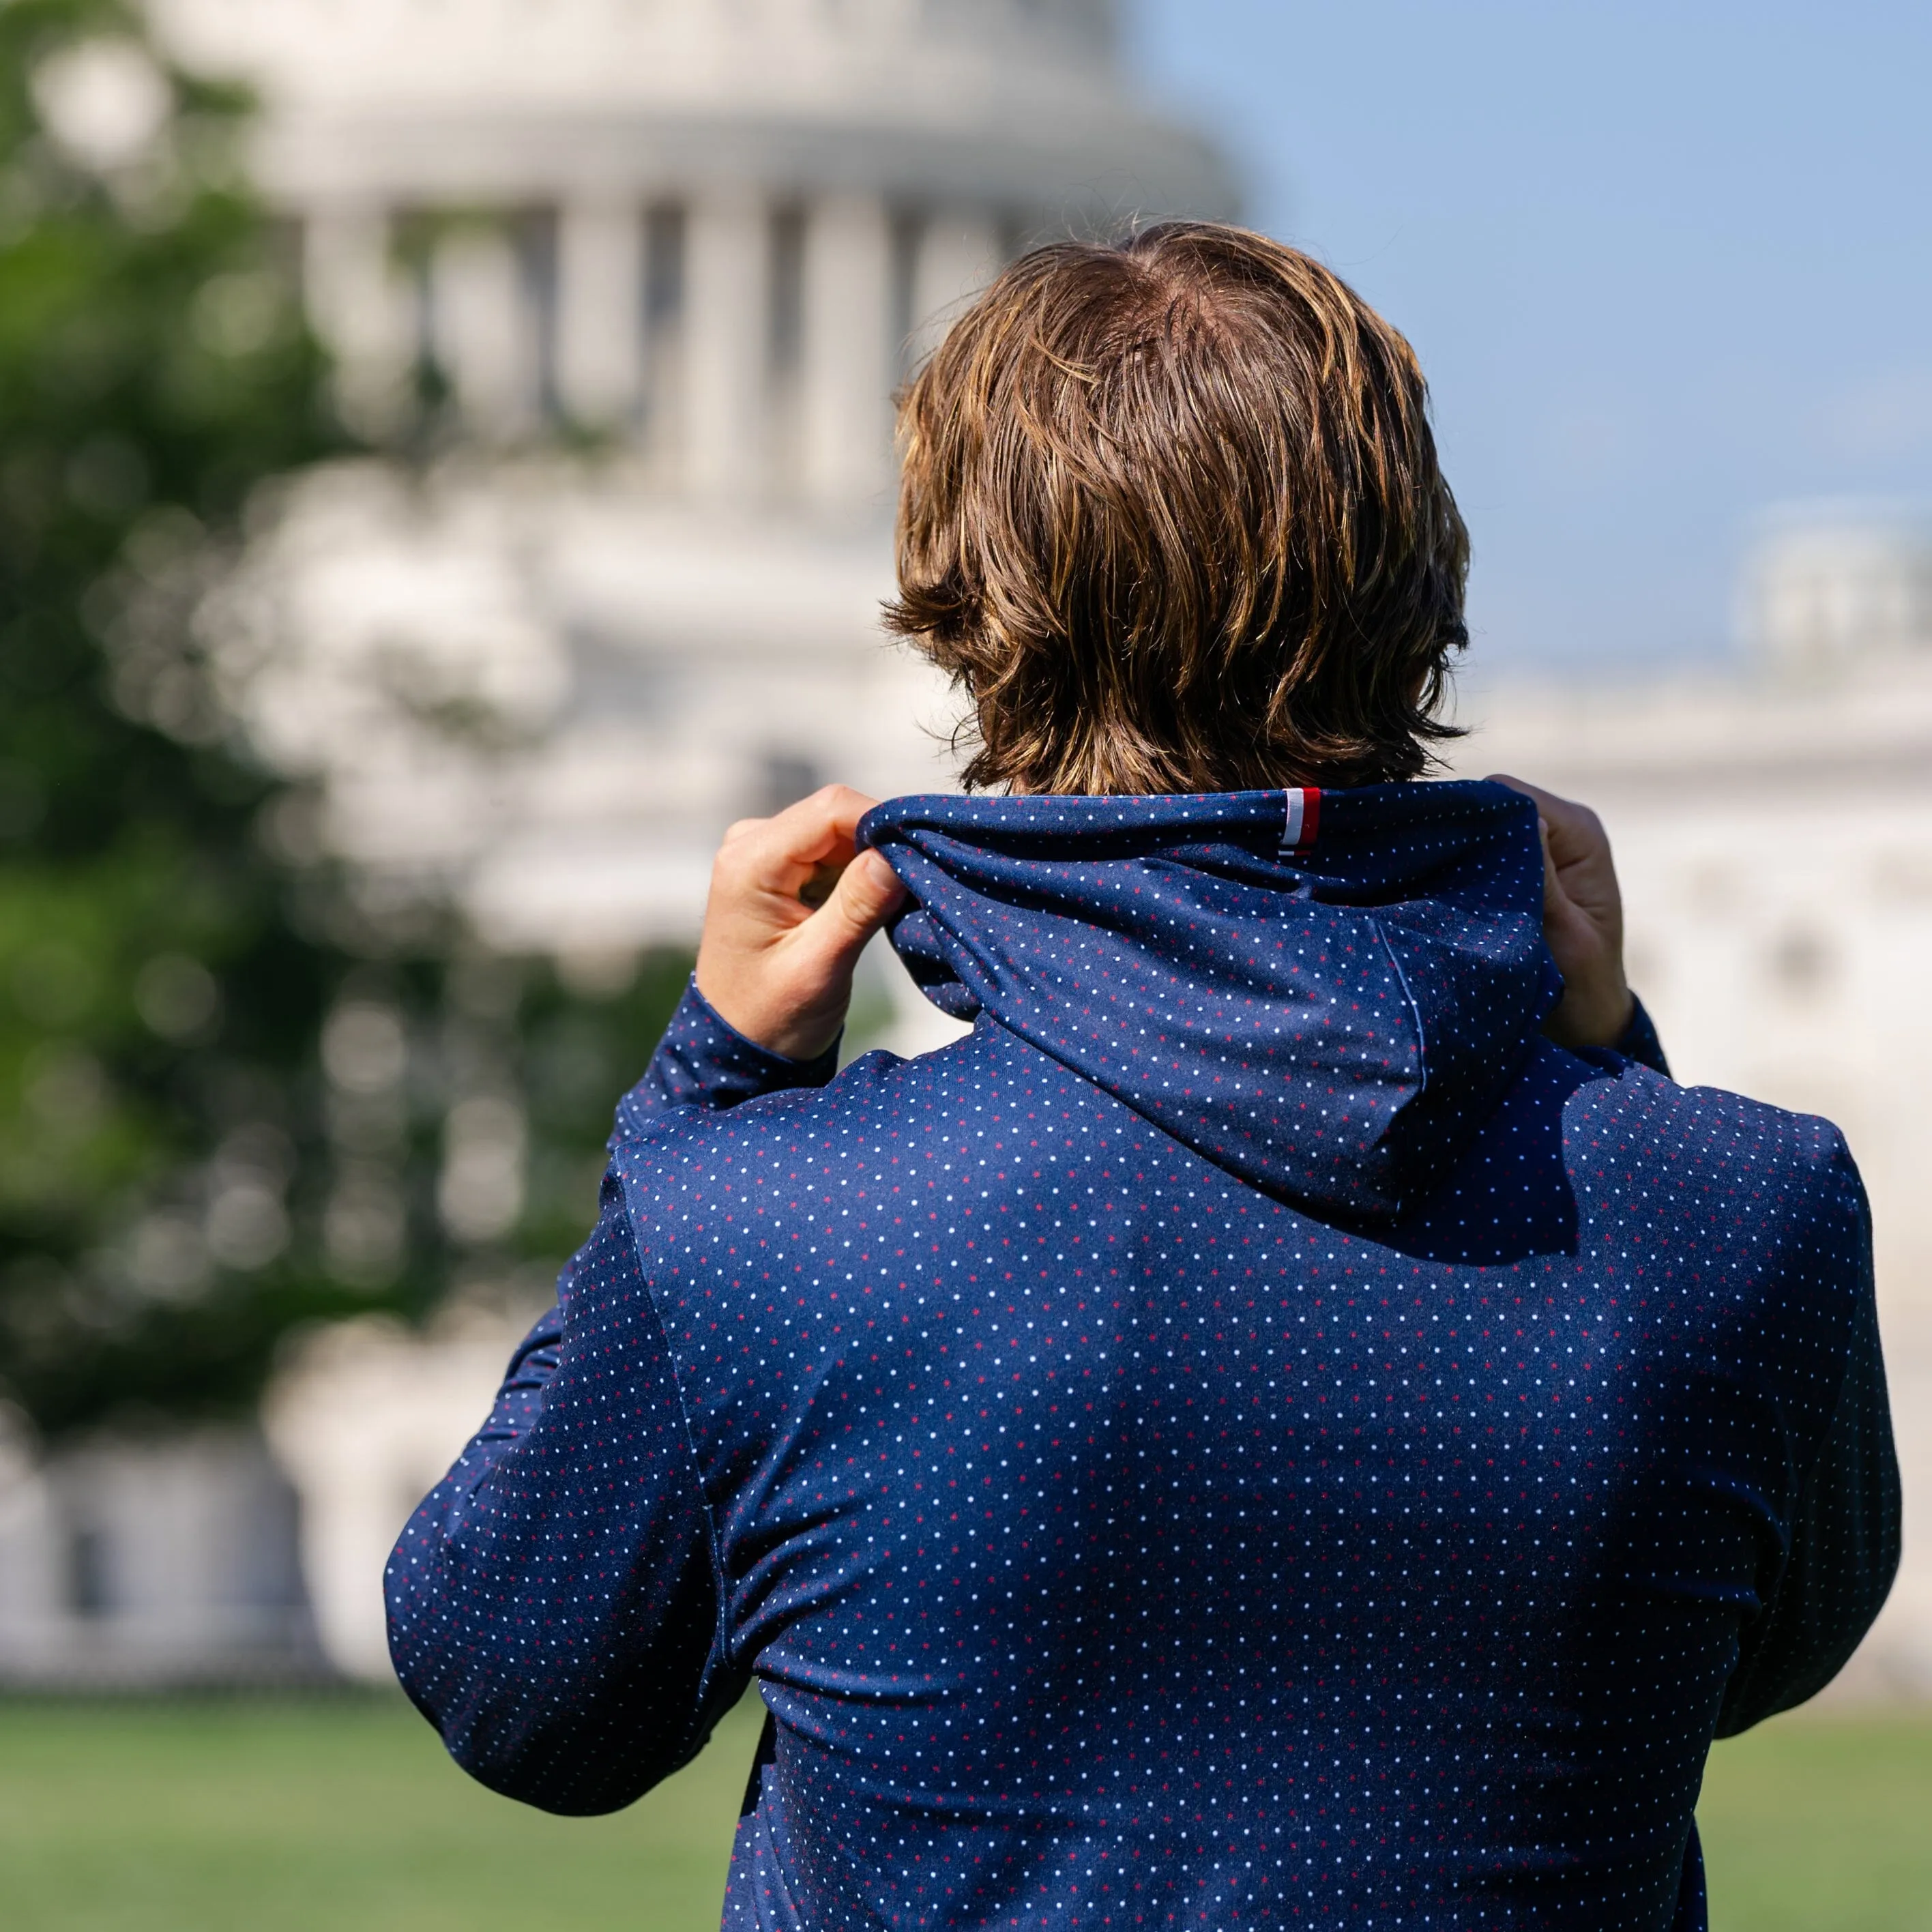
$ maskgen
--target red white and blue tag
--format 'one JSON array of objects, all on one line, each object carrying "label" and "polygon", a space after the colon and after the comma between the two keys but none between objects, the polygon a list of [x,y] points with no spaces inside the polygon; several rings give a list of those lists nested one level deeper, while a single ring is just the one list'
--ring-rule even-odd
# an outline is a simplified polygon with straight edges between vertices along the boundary
[{"label": "red white and blue tag", "polygon": [[1312,849],[1318,834],[1321,795],[1318,788],[1292,788],[1286,791],[1286,815],[1280,856],[1286,859],[1304,856]]}]

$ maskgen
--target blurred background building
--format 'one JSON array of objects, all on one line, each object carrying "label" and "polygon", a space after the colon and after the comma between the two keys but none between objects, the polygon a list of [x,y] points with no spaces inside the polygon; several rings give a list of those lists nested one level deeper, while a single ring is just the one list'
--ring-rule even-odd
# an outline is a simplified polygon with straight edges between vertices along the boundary
[{"label": "blurred background building", "polygon": [[1767,520],[1738,584],[1737,659],[1730,668],[1604,688],[1496,687],[1467,706],[1479,728],[1459,760],[1468,775],[1510,771],[1593,805],[1611,830],[1625,898],[1631,978],[1656,1016],[1677,1076],[1831,1118],[1845,1132],[1872,1198],[1880,1307],[1906,1496],[1906,1556],[1898,1587],[1846,1688],[1890,1686],[1932,1695],[1932,1007],[1926,997],[1932,952],[1932,518],[1884,506],[1797,505]]},{"label": "blurred background building", "polygon": [[718,831],[836,777],[880,795],[940,782],[945,694],[880,634],[877,610],[891,587],[892,391],[949,314],[1025,241],[1150,212],[1230,213],[1233,186],[1212,149],[1137,105],[1117,64],[1113,8],[1102,0],[561,0],[535,13],[520,1],[160,0],[170,39],[199,66],[253,76],[273,105],[258,150],[259,179],[289,226],[313,316],[337,352],[346,414],[378,441],[412,433],[424,385],[447,395],[446,456],[424,481],[378,465],[318,476],[291,492],[232,609],[238,698],[282,763],[321,780],[328,840],[379,889],[409,896],[451,887],[486,942],[588,962],[692,932]]},{"label": "blurred background building", "polygon": [[[1148,110],[1122,72],[1112,0],[153,0],[161,42],[189,69],[250,82],[265,104],[249,159],[335,369],[340,413],[376,453],[292,476],[256,504],[249,544],[196,619],[223,698],[295,791],[274,824],[289,856],[342,860],[362,920],[376,931],[450,916],[486,954],[550,958],[568,986],[623,986],[643,953],[694,941],[712,852],[724,826],[838,779],[880,795],[947,784],[950,694],[881,632],[878,607],[892,589],[892,392],[966,299],[1031,241],[1164,214],[1232,214],[1235,184],[1213,146]],[[384,1675],[379,1566],[402,1520],[480,1418],[531,1283],[481,1312],[471,1300],[426,1336],[369,1322],[322,1338],[270,1397],[271,1462],[251,1432],[75,1452],[14,1476],[0,1520],[0,1672],[92,1679],[330,1668]],[[486,1080],[448,1110],[439,1208],[456,1234],[486,1240],[517,1222],[530,1148],[516,1095]],[[405,1029],[392,1004],[347,998],[322,1039],[324,1066],[356,1135],[378,1138],[409,1078]],[[954,1032],[878,948],[864,1031],[907,1052]],[[140,76],[98,58],[68,82],[69,122],[106,129],[142,110]],[[336,1217],[380,1248],[386,1183],[372,1161],[367,1204]],[[210,326],[241,335],[254,326],[248,286],[229,289]],[[286,1550],[298,1520],[305,1593],[258,1550]],[[638,1069],[604,1069],[610,1100]]]},{"label": "blurred background building", "polygon": [[[877,610],[891,587],[890,394],[961,303],[1030,239],[1145,215],[1237,212],[1236,184],[1214,148],[1143,106],[1121,71],[1106,0],[155,0],[167,41],[192,66],[251,78],[267,106],[252,158],[317,326],[334,348],[342,412],[377,452],[291,477],[257,505],[248,547],[199,618],[226,701],[292,779],[286,844],[344,861],[363,915],[376,927],[453,908],[476,946],[475,1012],[489,1007],[489,958],[545,955],[578,987],[620,982],[642,953],[694,937],[711,850],[724,824],[838,778],[880,794],[946,785],[949,694],[881,637]],[[1932,1214],[1915,1179],[1931,1156],[1932,1017],[1917,994],[1932,936],[1932,536],[1912,517],[1828,506],[1768,525],[1739,591],[1743,650],[1730,669],[1605,691],[1468,683],[1467,770],[1511,770],[1598,805],[1618,841],[1636,979],[1682,1076],[1829,1115],[1845,1126],[1870,1184],[1912,1527],[1906,1577],[1860,1666],[1866,1684],[1932,1690],[1932,1558],[1916,1495],[1932,1478]],[[480,1418],[509,1344],[515,1298],[463,1304],[424,1331],[363,1322],[323,1334],[271,1390],[265,1427],[84,1448],[0,1472],[0,1673],[53,1678],[386,1672],[378,1574],[397,1528]],[[487,1083],[450,1108],[440,1202],[446,1220],[487,1233],[516,1215],[530,1153],[523,1115]],[[358,994],[339,1004],[322,1048],[341,1107],[378,1124],[405,1080],[405,1046],[390,1007]],[[947,1035],[884,958],[874,962],[872,1037],[908,1052]],[[235,290],[216,326],[248,330],[248,292]]]}]

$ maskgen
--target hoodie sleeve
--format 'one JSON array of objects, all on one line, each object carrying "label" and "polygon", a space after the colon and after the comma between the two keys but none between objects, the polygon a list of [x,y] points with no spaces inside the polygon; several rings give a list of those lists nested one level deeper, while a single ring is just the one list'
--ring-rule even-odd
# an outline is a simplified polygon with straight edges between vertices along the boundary
[{"label": "hoodie sleeve", "polygon": [[682,1106],[723,1110],[765,1094],[793,1088],[823,1087],[836,1072],[838,1042],[813,1061],[785,1059],[745,1038],[723,1019],[699,991],[694,976],[676,1008],[644,1078],[619,1105],[616,1129],[620,1137],[639,1130],[654,1117]]},{"label": "hoodie sleeve", "polygon": [[1893,1581],[1900,1555],[1900,1495],[1875,1302],[1870,1216],[1862,1183],[1841,1141],[1834,1162],[1844,1208],[1838,1233],[1853,1280],[1851,1342],[1822,1440],[1797,1490],[1780,1568],[1757,1617],[1744,1631],[1741,1654],[1720,1710],[1718,1736],[1730,1736],[1815,1695],[1842,1669],[1877,1616]]},{"label": "hoodie sleeve", "polygon": [[1623,1034],[1615,1044],[1614,1051],[1669,1079],[1672,1076],[1660,1039],[1652,1019],[1640,1000],[1633,998],[1631,1015]]},{"label": "hoodie sleeve", "polygon": [[[746,1686],[724,1645],[715,1542],[670,1352],[650,1298],[644,1263],[620,1186],[607,1177],[597,1229],[560,1278],[558,1300],[517,1349],[489,1419],[403,1532],[386,1574],[392,1656],[403,1686],[464,1768],[494,1790],[552,1811],[587,1815],[622,1808],[689,1760]],[[693,986],[688,988],[644,1079],[619,1108],[620,1135],[680,1106],[721,1108],[788,1087],[821,1084],[832,1076],[836,1052],[810,1064],[782,1060],[736,1035]]]}]

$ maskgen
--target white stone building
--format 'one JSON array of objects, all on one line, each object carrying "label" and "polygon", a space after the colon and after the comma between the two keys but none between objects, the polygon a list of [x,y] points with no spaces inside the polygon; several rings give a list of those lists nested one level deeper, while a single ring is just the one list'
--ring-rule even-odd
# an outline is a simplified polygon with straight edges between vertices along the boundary
[{"label": "white stone building", "polygon": [[1831,1118],[1844,1130],[1872,1198],[1880,1309],[1906,1498],[1905,1562],[1896,1592],[1846,1688],[1932,1692],[1932,523],[1863,508],[1802,508],[1770,527],[1740,586],[1741,661],[1733,670],[1592,689],[1490,689],[1472,678],[1463,711],[1478,727],[1458,760],[1470,775],[1510,771],[1598,808],[1612,834],[1625,897],[1631,977],[1656,1017],[1677,1076]]},{"label": "white stone building", "polygon": [[[260,178],[297,236],[311,311],[338,351],[350,412],[379,436],[403,419],[419,372],[433,368],[452,392],[460,438],[425,483],[368,466],[313,478],[296,492],[231,603],[226,628],[239,700],[282,761],[326,778],[330,842],[362,862],[376,890],[453,892],[487,939],[508,950],[604,953],[691,933],[718,830],[836,775],[881,794],[944,781],[931,725],[946,721],[944,693],[880,635],[877,610],[890,587],[891,392],[933,332],[1022,242],[1148,212],[1231,212],[1232,185],[1212,150],[1137,105],[1118,65],[1108,0],[155,0],[158,14],[189,58],[256,76],[272,108],[258,152]],[[593,456],[560,456],[564,432],[598,440]]]},{"label": "white stone building", "polygon": [[[878,608],[891,588],[891,392],[946,317],[1025,242],[1150,214],[1234,212],[1232,178],[1212,148],[1142,104],[1119,66],[1112,0],[149,0],[158,28],[184,64],[251,80],[266,106],[254,170],[290,235],[314,318],[337,352],[344,411],[372,439],[416,434],[424,384],[448,395],[428,466],[369,460],[299,479],[261,512],[255,548],[206,619],[230,693],[263,746],[320,797],[320,838],[352,862],[370,909],[454,903],[488,944],[603,976],[644,946],[694,936],[718,833],[835,776],[880,794],[946,784],[946,694],[882,635]],[[97,1448],[49,1468],[0,1468],[0,1677],[126,1678],[308,1667],[314,1653],[299,1599],[255,1556],[288,1544],[290,1499],[256,1438]],[[477,1318],[425,1341],[376,1328],[330,1336],[270,1402],[267,1438],[300,1493],[302,1551],[316,1629],[335,1669],[384,1674],[379,1567],[405,1513],[482,1416],[511,1336]],[[78,70],[76,126],[110,143],[155,104],[126,57]],[[951,1030],[882,961],[872,968],[901,1012],[892,1041],[910,1049]],[[217,291],[213,325],[246,326],[248,290]],[[163,1544],[181,1554],[170,1577],[140,1554]],[[508,1130],[484,1151],[520,1159]]]},{"label": "white stone building", "polygon": [[254,1430],[212,1428],[151,1441],[93,1444],[38,1465],[14,1444],[0,1439],[0,1684],[26,1682],[134,1688],[159,1682],[277,1683],[322,1676],[332,1667],[317,1642],[298,1547],[298,1508],[289,1480]]},{"label": "white stone building", "polygon": [[[1137,105],[1118,68],[1106,0],[153,0],[188,58],[256,77],[268,106],[260,175],[298,242],[313,311],[340,352],[345,404],[376,435],[403,423],[424,367],[447,382],[459,432],[425,474],[368,463],[304,479],[289,491],[209,624],[234,694],[266,746],[318,784],[327,842],[356,862],[373,905],[449,898],[499,947],[552,951],[592,972],[649,943],[693,934],[712,844],[724,823],[836,776],[880,793],[945,784],[946,694],[880,638],[875,614],[890,584],[889,392],[949,310],[1026,238],[1137,213],[1232,212],[1234,194],[1214,152]],[[1466,770],[1511,770],[1597,804],[1618,842],[1634,967],[1681,1075],[1830,1114],[1846,1129],[1874,1198],[1883,1311],[1912,1513],[1906,1577],[1856,1675],[1867,1688],[1932,1689],[1932,1211],[1918,1177],[1932,1167],[1932,1011],[1918,994],[1932,951],[1932,549],[1912,525],[1868,514],[1807,514],[1770,532],[1741,599],[1751,649],[1736,671],[1589,692],[1466,685]],[[304,1667],[316,1637],[336,1670],[383,1676],[380,1564],[406,1510],[482,1417],[512,1334],[474,1314],[426,1340],[373,1328],[332,1334],[275,1391],[265,1420],[281,1477],[251,1438],[213,1439],[0,1468],[0,1675],[146,1676]],[[299,1491],[306,1612],[283,1559],[293,1520],[282,1478]],[[896,1045],[934,1037],[908,998]],[[172,1572],[140,1556],[166,1523]]]}]

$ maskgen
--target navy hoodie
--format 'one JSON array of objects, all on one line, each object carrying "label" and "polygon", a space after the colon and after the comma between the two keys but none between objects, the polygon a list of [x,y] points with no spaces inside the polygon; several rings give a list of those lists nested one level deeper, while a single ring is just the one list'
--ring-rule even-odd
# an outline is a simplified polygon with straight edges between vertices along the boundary
[{"label": "navy hoodie", "polygon": [[770,1711],[739,1830],[724,1918],[738,1928],[1702,1928],[1704,1890],[1692,1814],[1708,1744],[1816,1691],[1868,1627],[1896,1565],[1898,1502],[1859,1178],[1832,1126],[1670,1080],[1641,1018],[1620,1052],[1559,1051],[1538,1030],[1561,986],[1540,938],[1541,867],[1533,805],[1500,787],[1460,784],[1161,799],[896,800],[864,822],[911,892],[893,940],[931,998],[976,1023],[970,1038],[917,1060],[784,1061],[737,1036],[692,989],[617,1123],[600,1223],[515,1359],[490,1420],[406,1528],[388,1571],[392,1650],[402,1681],[464,1767],[500,1792],[562,1813],[620,1808],[687,1761],[752,1680]]}]

